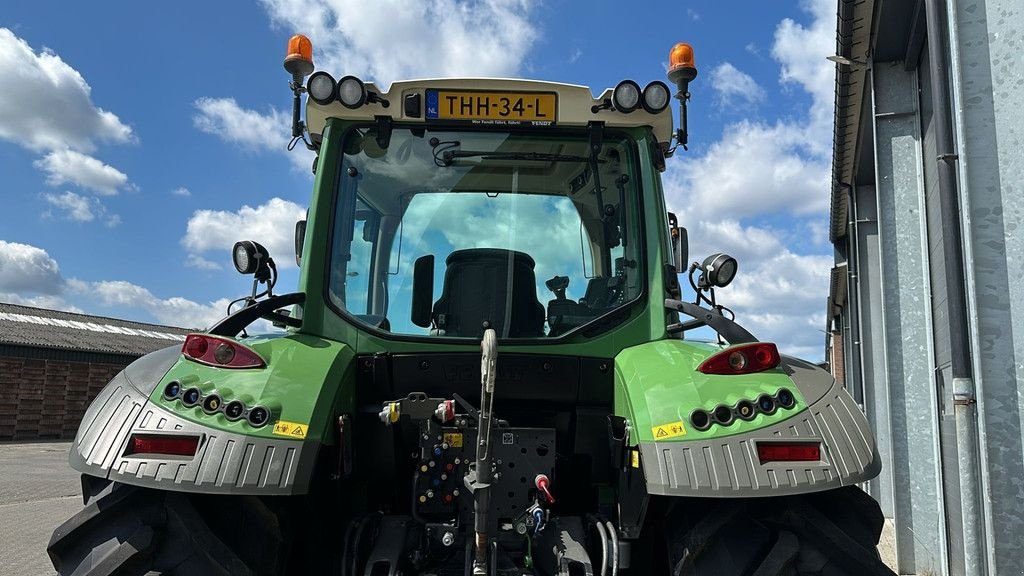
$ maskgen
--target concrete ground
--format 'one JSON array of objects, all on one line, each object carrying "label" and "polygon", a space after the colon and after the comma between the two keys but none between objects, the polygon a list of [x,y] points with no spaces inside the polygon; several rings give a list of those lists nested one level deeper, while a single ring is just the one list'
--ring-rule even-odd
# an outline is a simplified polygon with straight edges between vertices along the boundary
[{"label": "concrete ground", "polygon": [[51,575],[55,573],[46,551],[52,530],[82,508],[79,474],[68,466],[69,442],[54,443],[0,443],[0,573],[29,576]]}]

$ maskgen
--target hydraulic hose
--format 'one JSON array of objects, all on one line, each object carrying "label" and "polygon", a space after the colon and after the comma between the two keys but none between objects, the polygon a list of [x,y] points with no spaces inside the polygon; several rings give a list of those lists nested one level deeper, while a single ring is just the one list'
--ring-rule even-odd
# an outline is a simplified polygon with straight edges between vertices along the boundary
[{"label": "hydraulic hose", "polygon": [[605,523],[609,535],[612,552],[611,556],[612,560],[611,565],[611,576],[617,576],[619,561],[619,552],[617,530],[613,523],[609,521]]},{"label": "hydraulic hose", "polygon": [[593,523],[597,530],[601,544],[601,559],[600,576],[606,576],[608,561],[608,546],[609,544],[607,535],[603,523],[596,517],[592,515],[588,515],[587,517],[589,521]]}]

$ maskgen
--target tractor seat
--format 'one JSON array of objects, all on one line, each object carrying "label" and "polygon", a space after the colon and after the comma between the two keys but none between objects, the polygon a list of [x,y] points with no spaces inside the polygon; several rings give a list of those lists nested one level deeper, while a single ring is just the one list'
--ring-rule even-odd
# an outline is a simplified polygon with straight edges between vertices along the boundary
[{"label": "tractor seat", "polygon": [[483,332],[483,321],[489,321],[499,337],[523,338],[544,336],[545,311],[537,298],[534,261],[529,255],[517,251],[489,248],[457,250],[447,257],[442,294],[433,307],[433,320],[442,333],[449,336],[480,337]]}]

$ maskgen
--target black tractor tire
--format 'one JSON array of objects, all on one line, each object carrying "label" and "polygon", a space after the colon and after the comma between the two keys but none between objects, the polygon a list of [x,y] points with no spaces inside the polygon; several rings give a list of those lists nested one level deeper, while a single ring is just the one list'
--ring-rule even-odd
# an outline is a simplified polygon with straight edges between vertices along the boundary
[{"label": "black tractor tire", "polygon": [[191,495],[146,489],[114,483],[91,495],[88,483],[84,482],[86,501],[84,509],[57,528],[52,535],[47,550],[55,569],[60,576],[153,575],[255,575],[280,573],[285,549],[277,516],[256,497]]},{"label": "black tractor tire", "polygon": [[876,548],[885,519],[877,502],[857,487],[844,488],[797,496],[749,499],[671,499],[670,510],[662,517],[663,525],[654,529],[667,543],[667,573],[678,576],[895,576],[880,559]]}]

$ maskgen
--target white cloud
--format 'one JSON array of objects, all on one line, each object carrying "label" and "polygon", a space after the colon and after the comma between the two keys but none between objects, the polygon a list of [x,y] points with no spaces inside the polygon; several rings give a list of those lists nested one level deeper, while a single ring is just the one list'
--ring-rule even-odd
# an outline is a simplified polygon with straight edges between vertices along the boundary
[{"label": "white cloud", "polygon": [[275,109],[268,109],[266,114],[251,110],[241,108],[233,98],[212,98],[204,97],[195,101],[194,105],[198,110],[198,114],[193,117],[194,126],[204,132],[215,135],[228,142],[237,144],[252,150],[265,150],[284,149],[290,136],[290,117]]},{"label": "white cloud", "polygon": [[0,240],[0,293],[28,293],[54,295],[59,293],[63,282],[57,262],[43,249],[30,245]]},{"label": "white cloud", "polygon": [[264,204],[256,207],[244,206],[235,212],[226,211],[204,210],[195,211],[188,221],[186,233],[181,242],[189,253],[198,257],[207,252],[215,251],[228,256],[234,243],[241,240],[254,240],[267,248],[279,268],[294,267],[294,227],[296,222],[305,217],[306,210],[297,204],[280,198],[273,198]]},{"label": "white cloud", "polygon": [[749,75],[741,71],[729,62],[725,62],[714,68],[710,75],[711,86],[717,93],[718,102],[721,107],[730,107],[738,105],[755,105],[763,101],[766,96],[764,89]]},{"label": "white cloud", "polygon": [[579,48],[575,48],[570,55],[568,62],[569,64],[573,64],[577,62],[583,55],[583,51]]},{"label": "white cloud", "polygon": [[824,57],[834,53],[836,44],[835,35],[837,0],[803,0],[801,4],[803,9],[813,16],[812,24],[806,27],[788,18],[782,21],[776,29],[772,55],[781,65],[780,80],[785,84],[795,84],[810,94],[813,100],[807,125],[809,141],[819,155],[831,154],[831,133],[833,126],[835,65]]},{"label": "white cloud", "polygon": [[[52,208],[57,210],[59,216],[64,219],[79,222],[91,222],[95,220],[101,220],[107,228],[117,227],[122,221],[120,216],[116,214],[109,214],[106,208],[99,199],[76,194],[68,190],[61,194],[46,193],[41,196]],[[45,218],[55,217],[52,209],[41,214]]]},{"label": "white cloud", "polygon": [[180,197],[187,198],[191,196],[191,193],[189,189],[184,187],[180,187],[171,191],[171,194]]},{"label": "white cloud", "polygon": [[68,149],[64,149],[51,152],[42,158],[34,162],[35,167],[47,173],[46,183],[52,186],[57,186],[68,183],[91,190],[99,194],[108,196],[117,194],[119,188],[125,187],[128,183],[127,175],[112,167],[88,155]]},{"label": "white cloud", "polygon": [[805,126],[783,122],[771,125],[754,122],[743,121],[726,127],[721,140],[711,145],[703,156],[685,158],[671,165],[665,176],[667,196],[671,205],[688,208],[684,211],[689,218],[713,218],[720,217],[739,218],[776,213],[804,215],[820,212],[828,206],[828,159],[807,154],[812,151]]},{"label": "white cloud", "polygon": [[202,270],[220,270],[221,266],[216,263],[195,254],[189,254],[186,259],[186,266],[196,268]]},{"label": "white cloud", "polygon": [[691,18],[691,20],[695,22],[699,22],[701,18],[699,13],[691,8],[687,8],[686,13],[687,11],[687,15]]},{"label": "white cloud", "polygon": [[161,324],[188,328],[205,329],[224,316],[230,299],[224,298],[203,305],[181,297],[174,297],[163,299],[156,296],[146,288],[125,281],[77,282],[72,285],[73,290],[86,294],[90,297],[97,298],[104,306],[117,306],[142,310],[149,313]]},{"label": "white cloud", "polygon": [[[47,203],[59,210],[65,219],[81,222],[92,221],[105,210],[97,199],[79,195],[66,190],[63,194],[44,194],[43,196]],[[52,212],[48,212],[43,216],[52,216]]]},{"label": "white cloud", "polygon": [[410,78],[464,76],[510,76],[519,70],[539,33],[529,20],[535,4],[534,0],[433,0],[421,2],[402,2],[398,0],[379,0],[371,10],[360,0],[262,0],[274,23],[288,30],[299,30],[310,36],[315,50],[314,60],[320,68],[338,76],[351,74],[386,85],[395,80]]},{"label": "white cloud", "polygon": [[43,295],[26,297],[16,293],[8,293],[0,292],[0,302],[20,305],[52,310],[57,310],[76,313],[83,313],[83,310],[69,303],[60,296]]},{"label": "white cloud", "polygon": [[92,151],[98,141],[121,143],[134,141],[132,129],[121,121],[115,114],[97,107],[91,102],[91,89],[79,72],[67,64],[55,53],[47,49],[37,52],[8,28],[0,28],[0,78],[4,78],[4,88],[0,92],[0,138],[10,140],[35,151],[61,149],[68,146],[82,151]]},{"label": "white cloud", "polygon": [[287,154],[295,168],[309,173],[314,155],[301,144],[290,151],[286,149],[291,136],[291,115],[272,108],[263,113],[254,110],[243,108],[232,98],[213,98],[203,97],[194,102],[198,112],[193,118],[194,126],[201,131],[214,135],[227,142],[237,144],[250,151],[274,151]]}]

